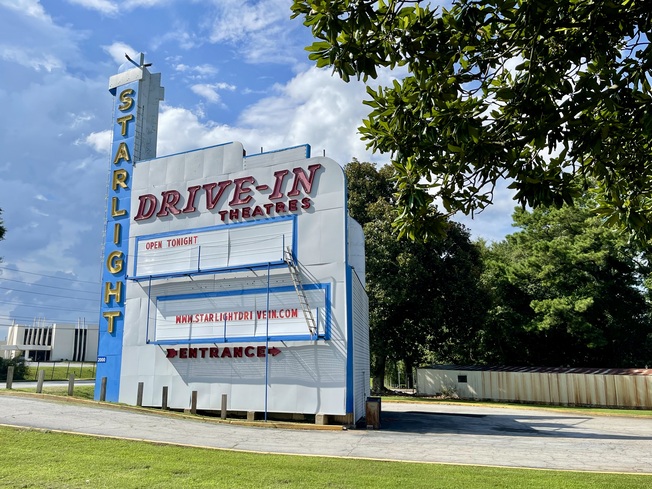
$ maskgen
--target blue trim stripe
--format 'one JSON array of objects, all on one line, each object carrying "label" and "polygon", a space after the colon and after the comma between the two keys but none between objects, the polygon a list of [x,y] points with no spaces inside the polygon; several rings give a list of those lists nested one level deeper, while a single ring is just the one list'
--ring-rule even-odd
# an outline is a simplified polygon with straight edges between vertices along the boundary
[{"label": "blue trim stripe", "polygon": [[272,269],[287,267],[286,263],[282,261],[276,262],[265,262],[231,267],[202,269],[195,271],[187,271],[171,273],[165,273],[148,275],[132,276],[128,276],[126,280],[132,280],[138,282],[151,279],[162,279],[183,277],[222,273],[228,273],[255,270],[263,270],[268,268],[268,263]]},{"label": "blue trim stripe", "polygon": [[[227,297],[244,295],[267,294],[267,288],[257,288],[253,289],[248,289],[233,291],[224,291],[208,292],[163,296],[157,297],[157,301],[175,301],[202,298]],[[302,286],[303,290],[326,290],[330,289],[330,284],[324,283],[317,284],[306,284]],[[293,286],[279,286],[269,288],[269,293],[275,293],[290,292],[295,290]]]},{"label": "blue trim stripe", "polygon": [[346,413],[353,413],[354,409],[354,365],[353,324],[352,275],[352,270],[347,263],[346,276],[346,300],[347,304],[346,317],[346,329],[347,333],[346,344],[347,355],[346,372]]},{"label": "blue trim stripe", "polygon": [[349,264],[348,248],[349,240],[348,213],[348,187],[345,173],[344,200],[344,222],[345,230],[344,243],[345,263],[346,285],[345,291],[346,297],[346,348],[347,352],[346,371],[346,413],[354,413],[354,360],[353,327],[353,301],[352,278],[352,269]]},{"label": "blue trim stripe", "polygon": [[250,343],[256,343],[270,341],[283,341],[287,342],[304,341],[310,341],[316,339],[309,334],[304,335],[286,335],[254,336],[249,336],[222,338],[216,338],[184,340],[164,340],[147,342],[150,344],[157,345],[177,345],[181,344],[185,345],[190,344],[216,344],[239,343],[247,342]]}]

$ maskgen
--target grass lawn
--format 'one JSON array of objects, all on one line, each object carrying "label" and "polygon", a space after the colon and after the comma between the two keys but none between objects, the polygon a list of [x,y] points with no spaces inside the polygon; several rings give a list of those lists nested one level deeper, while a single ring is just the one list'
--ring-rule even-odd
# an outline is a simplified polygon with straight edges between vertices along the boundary
[{"label": "grass lawn", "polygon": [[[92,400],[94,399],[94,385],[75,385],[73,393],[73,398]],[[44,394],[67,397],[68,393],[68,387],[50,387],[44,386],[42,392]],[[9,395],[13,392],[21,392],[34,394],[37,390],[34,388],[15,388],[9,391],[2,391],[1,394]],[[14,384],[15,387],[17,384]]]},{"label": "grass lawn", "polygon": [[[79,385],[74,387],[73,396],[75,398],[90,400],[93,400],[94,396],[94,385]],[[43,393],[46,394],[61,396],[67,396],[68,391],[68,387],[43,387]],[[30,389],[29,392],[34,392],[36,389]]]},{"label": "grass lawn", "polygon": [[68,366],[65,362],[62,366],[46,367],[42,367],[38,368],[33,366],[29,366],[25,379],[30,381],[37,380],[39,370],[45,371],[45,380],[52,380],[67,381],[69,374],[74,374],[76,379],[82,380],[95,379],[95,364],[82,364],[76,363]]},{"label": "grass lawn", "polygon": [[0,486],[20,488],[167,488],[232,488],[236,487],[249,488],[271,487],[298,488],[439,488],[542,488],[649,488],[652,484],[652,477],[641,475],[604,474],[426,464],[260,454],[160,445],[143,442],[117,440],[39,431],[0,427],[0,450],[3,460],[0,466]]}]

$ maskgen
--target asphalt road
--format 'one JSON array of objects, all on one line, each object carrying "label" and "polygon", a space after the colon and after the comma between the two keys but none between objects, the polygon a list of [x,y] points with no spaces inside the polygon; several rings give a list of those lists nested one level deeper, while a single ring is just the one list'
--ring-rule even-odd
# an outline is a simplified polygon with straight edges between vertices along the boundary
[{"label": "asphalt road", "polygon": [[652,418],[573,415],[538,409],[494,408],[436,404],[408,404],[383,402],[382,430],[352,430],[326,431],[245,426],[139,412],[91,403],[83,404],[30,397],[19,397],[5,393],[0,396],[0,424],[178,444],[262,452],[446,463],[609,472],[652,473]]}]

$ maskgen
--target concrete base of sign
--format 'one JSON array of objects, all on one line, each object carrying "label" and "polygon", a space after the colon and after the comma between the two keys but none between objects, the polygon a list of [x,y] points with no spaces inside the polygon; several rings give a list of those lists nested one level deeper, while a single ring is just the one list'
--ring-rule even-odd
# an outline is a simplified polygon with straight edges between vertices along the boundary
[{"label": "concrete base of sign", "polygon": [[[337,425],[350,426],[354,424],[353,417],[353,412],[346,415],[338,415],[318,414],[314,415],[314,421],[315,425]],[[302,422],[309,422],[312,420],[312,416],[298,413],[268,413],[267,419],[277,421]],[[246,414],[246,421],[256,421],[264,419],[264,413],[256,411],[248,411]],[[230,412],[227,414],[237,417],[242,417],[245,413]]]},{"label": "concrete base of sign", "polygon": [[[270,421],[309,423],[314,420],[314,424],[320,426],[334,425],[351,426],[355,424],[353,418],[353,412],[346,415],[339,415],[319,414],[313,415],[298,413],[268,413],[266,418]],[[227,411],[226,416],[228,419],[241,420],[246,419],[247,422],[261,421],[265,419],[265,413],[260,411]],[[200,410],[199,415],[216,418],[220,418],[222,414],[221,411],[213,410]],[[181,412],[185,414],[197,414],[197,411],[193,412],[192,407],[183,409],[171,409],[168,405],[167,410]],[[154,408],[165,409],[162,407],[156,406],[144,406],[147,408]]]},{"label": "concrete base of sign", "polygon": [[343,416],[339,415],[315,414],[315,425],[330,425],[332,424],[337,425],[350,426],[354,424],[353,413],[348,414]]},{"label": "concrete base of sign", "polygon": [[354,417],[354,413],[348,413],[345,415],[332,415],[328,416],[329,424],[334,424],[346,426],[351,426],[355,424]]},{"label": "concrete base of sign", "polygon": [[328,415],[322,414],[316,414],[315,417],[315,424],[318,425],[325,425],[329,424],[329,419]]}]

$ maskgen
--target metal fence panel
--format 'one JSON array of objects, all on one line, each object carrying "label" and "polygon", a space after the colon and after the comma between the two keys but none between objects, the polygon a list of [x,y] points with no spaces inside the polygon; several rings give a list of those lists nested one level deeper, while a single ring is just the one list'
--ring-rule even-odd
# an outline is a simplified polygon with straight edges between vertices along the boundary
[{"label": "metal fence panel", "polygon": [[[652,375],[643,375],[541,372],[512,372],[508,371],[421,368],[417,370],[417,395],[456,395],[462,399],[478,399],[500,401],[528,402],[558,405],[573,405],[652,409]],[[459,382],[462,376],[466,378],[466,382]]]}]

